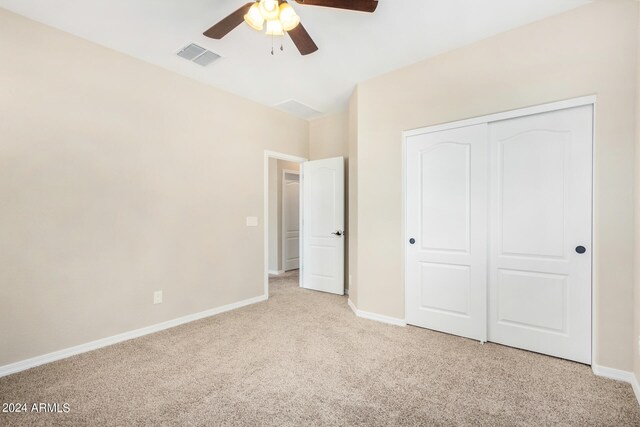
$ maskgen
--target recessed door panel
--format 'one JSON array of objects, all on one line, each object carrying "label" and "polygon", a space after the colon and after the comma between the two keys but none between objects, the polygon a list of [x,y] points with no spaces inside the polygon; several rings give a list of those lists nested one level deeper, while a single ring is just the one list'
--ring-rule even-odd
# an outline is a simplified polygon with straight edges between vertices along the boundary
[{"label": "recessed door panel", "polygon": [[309,230],[313,238],[327,239],[331,238],[331,234],[327,234],[327,230],[336,230],[336,217],[335,213],[336,209],[335,203],[336,181],[336,171],[328,167],[318,167],[313,171],[313,175],[308,183],[308,190],[314,199],[314,208],[308,212],[309,218]]},{"label": "recessed door panel", "polygon": [[422,230],[421,247],[426,250],[468,252],[469,246],[469,215],[470,193],[469,160],[470,148],[469,144],[461,144],[453,142],[443,142],[421,152],[421,213],[420,217]]},{"label": "recessed door panel", "polygon": [[498,321],[500,324],[526,328],[530,328],[559,333],[566,333],[568,309],[567,302],[567,276],[534,272],[507,270],[502,269],[498,271],[497,302]]},{"label": "recessed door panel", "polygon": [[333,277],[335,268],[333,264],[332,247],[324,245],[309,245],[309,261],[306,267],[309,271],[309,274],[315,277]]},{"label": "recessed door panel", "polygon": [[468,266],[460,266],[448,264],[428,263],[422,263],[421,270],[421,309],[469,317],[469,310],[470,271]]},{"label": "recessed door panel", "polygon": [[533,129],[499,141],[496,148],[500,151],[500,178],[502,196],[500,201],[502,218],[501,239],[503,254],[515,254],[529,256],[560,257],[564,256],[564,229],[566,221],[565,208],[567,200],[567,174],[569,154],[567,147],[570,143],[570,133]]}]

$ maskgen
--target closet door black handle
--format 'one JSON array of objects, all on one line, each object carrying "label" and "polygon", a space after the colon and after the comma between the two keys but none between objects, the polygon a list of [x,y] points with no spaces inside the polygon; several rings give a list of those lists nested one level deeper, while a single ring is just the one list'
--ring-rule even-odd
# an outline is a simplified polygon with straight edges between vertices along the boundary
[{"label": "closet door black handle", "polygon": [[575,251],[579,254],[584,254],[586,252],[586,248],[583,246],[577,246],[575,249]]},{"label": "closet door black handle", "polygon": [[415,243],[415,239],[414,238],[410,238],[409,241],[409,243],[413,245]]}]

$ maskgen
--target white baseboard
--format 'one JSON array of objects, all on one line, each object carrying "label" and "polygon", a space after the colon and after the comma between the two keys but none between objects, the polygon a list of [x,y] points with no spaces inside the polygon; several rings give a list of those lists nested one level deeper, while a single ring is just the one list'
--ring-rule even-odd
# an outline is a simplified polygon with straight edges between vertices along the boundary
[{"label": "white baseboard", "polygon": [[399,326],[406,326],[406,321],[403,319],[396,318],[384,315],[368,312],[358,309],[350,299],[348,299],[348,306],[352,309],[356,316],[366,319],[394,325]]},{"label": "white baseboard", "polygon": [[266,294],[257,297],[245,300],[185,316],[153,325],[97,340],[76,346],[6,365],[0,367],[0,377],[5,376],[58,360],[118,343],[167,329],[246,306],[267,300]]},{"label": "white baseboard", "polygon": [[636,377],[633,372],[625,371],[593,364],[592,369],[595,375],[601,376],[607,378],[625,382],[629,383],[632,387],[637,400],[640,405],[640,385]]},{"label": "white baseboard", "polygon": [[640,383],[638,379],[634,374],[633,376],[633,380],[631,384],[635,394],[637,400],[640,406]]},{"label": "white baseboard", "polygon": [[284,273],[286,271],[284,270],[268,270],[268,274],[271,275],[279,275]]}]

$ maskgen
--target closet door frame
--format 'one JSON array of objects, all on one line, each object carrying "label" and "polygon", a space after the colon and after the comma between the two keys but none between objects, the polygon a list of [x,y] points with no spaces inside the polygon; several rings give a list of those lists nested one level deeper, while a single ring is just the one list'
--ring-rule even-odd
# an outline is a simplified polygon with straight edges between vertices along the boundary
[{"label": "closet door frame", "polygon": [[594,191],[597,171],[595,167],[596,162],[595,137],[596,115],[596,95],[581,97],[555,102],[498,113],[410,130],[402,132],[402,202],[403,206],[402,225],[402,234],[399,242],[402,248],[404,268],[405,316],[409,305],[407,298],[408,293],[407,270],[406,238],[407,234],[407,184],[406,180],[407,164],[407,141],[409,137],[430,133],[493,122],[577,107],[591,105],[593,113],[592,156],[592,198],[591,215],[592,219],[591,242],[591,352],[592,367],[597,365],[596,360],[597,337],[596,333],[597,315],[596,305],[598,300],[597,271],[598,246],[596,232],[597,219],[594,214],[597,202],[597,196]]}]

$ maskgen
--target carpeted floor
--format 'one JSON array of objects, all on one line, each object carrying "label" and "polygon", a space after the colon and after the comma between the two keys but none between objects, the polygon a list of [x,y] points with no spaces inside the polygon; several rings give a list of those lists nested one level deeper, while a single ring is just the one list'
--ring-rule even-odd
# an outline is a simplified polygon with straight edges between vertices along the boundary
[{"label": "carpeted floor", "polygon": [[42,413],[12,414],[0,413],[0,425],[107,425],[112,426],[155,425],[248,425],[306,426],[311,425],[485,425],[489,426],[554,425],[640,426],[640,408],[628,384],[595,377],[588,366],[493,344],[487,344],[413,327],[396,327],[354,317],[344,297],[298,289],[296,271],[271,280],[271,297],[268,301],[40,367],[0,379],[0,402],[54,402],[70,404],[70,413]]}]

